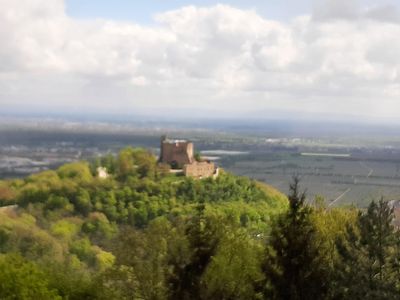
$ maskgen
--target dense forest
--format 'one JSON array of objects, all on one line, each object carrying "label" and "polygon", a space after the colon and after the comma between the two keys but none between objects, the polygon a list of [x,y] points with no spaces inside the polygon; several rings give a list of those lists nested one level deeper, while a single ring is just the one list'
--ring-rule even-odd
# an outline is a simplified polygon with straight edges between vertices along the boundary
[{"label": "dense forest", "polygon": [[[54,171],[46,171],[21,179],[0,181],[0,299],[7,299],[400,299],[400,234],[393,225],[393,211],[383,199],[372,202],[366,211],[352,207],[340,208],[327,208],[322,197],[307,200],[298,178],[294,177],[287,196],[267,185],[245,178],[222,172],[218,178],[197,180],[169,173],[169,166],[157,164],[155,156],[143,149],[125,148],[116,156],[109,155],[92,161],[67,164]],[[107,179],[96,175],[99,166],[107,168]]]}]

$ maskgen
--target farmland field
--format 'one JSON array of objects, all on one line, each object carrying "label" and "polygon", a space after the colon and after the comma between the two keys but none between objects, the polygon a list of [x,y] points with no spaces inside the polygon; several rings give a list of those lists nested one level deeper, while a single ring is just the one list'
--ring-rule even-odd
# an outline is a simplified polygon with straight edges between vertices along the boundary
[{"label": "farmland field", "polygon": [[[301,178],[301,186],[307,190],[308,199],[312,201],[317,195],[323,196],[327,205],[333,206],[354,205],[364,207],[372,200],[382,196],[387,200],[400,199],[400,141],[396,136],[391,140],[387,138],[358,139],[341,137],[337,138],[299,138],[287,135],[269,137],[265,134],[238,133],[213,130],[168,129],[171,137],[184,138],[192,140],[197,150],[207,159],[215,161],[217,165],[235,174],[246,176],[265,182],[284,192],[288,191],[288,185],[293,175],[298,174]],[[48,127],[11,129],[0,126],[0,178],[22,177],[30,174],[48,169],[53,169],[64,163],[84,159],[90,159],[108,153],[116,153],[125,146],[145,147],[158,156],[160,136],[164,133],[160,129],[142,128],[131,129],[108,126],[94,126],[89,130],[83,126],[70,130],[71,126],[53,129]]]},{"label": "farmland field", "polygon": [[291,177],[296,174],[301,177],[302,185],[307,191],[308,196],[311,201],[317,194],[324,197],[327,205],[336,206],[353,204],[357,206],[366,206],[371,200],[383,196],[386,200],[400,199],[400,161],[393,160],[389,161],[368,158],[364,160],[356,157],[348,156],[339,157],[331,156],[306,156],[296,153],[279,154],[275,153],[253,154],[233,157],[226,157],[221,159],[221,165],[233,173],[246,176],[266,182],[283,191],[287,191]]}]

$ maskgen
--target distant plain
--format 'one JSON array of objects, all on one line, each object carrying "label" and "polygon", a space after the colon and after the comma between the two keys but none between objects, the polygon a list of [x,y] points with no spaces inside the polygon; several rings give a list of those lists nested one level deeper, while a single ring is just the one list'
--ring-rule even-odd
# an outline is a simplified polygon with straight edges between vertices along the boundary
[{"label": "distant plain", "polygon": [[172,137],[189,139],[195,142],[195,147],[204,157],[214,160],[221,167],[230,172],[263,181],[286,193],[291,176],[298,174],[302,179],[302,187],[307,190],[308,200],[312,201],[318,195],[324,196],[327,206],[355,205],[363,208],[372,200],[382,196],[387,200],[400,199],[400,141],[396,136],[396,131],[382,129],[382,133],[360,128],[358,132],[326,134],[303,129],[295,130],[291,127],[282,128],[277,125],[261,124],[254,126],[232,126],[229,122],[202,126],[184,123],[152,124],[151,126],[132,124],[65,122],[21,122],[15,121],[0,123],[0,178],[9,178],[26,176],[33,173],[57,167],[66,162],[92,158],[109,153],[116,153],[125,146],[144,147],[158,155],[159,139],[162,134],[167,134]]}]

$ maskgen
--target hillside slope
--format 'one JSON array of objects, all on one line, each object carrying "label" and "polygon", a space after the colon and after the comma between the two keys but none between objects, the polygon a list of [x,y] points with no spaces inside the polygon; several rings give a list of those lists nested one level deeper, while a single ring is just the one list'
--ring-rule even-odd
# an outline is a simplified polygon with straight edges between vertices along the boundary
[{"label": "hillside slope", "polygon": [[[65,165],[56,170],[38,173],[21,180],[0,181],[0,238],[0,264],[9,265],[16,261],[20,263],[7,269],[14,270],[15,274],[0,273],[0,280],[18,276],[18,286],[0,287],[3,294],[22,293],[26,284],[23,270],[32,268],[36,277],[28,280],[42,282],[37,287],[28,289],[29,298],[54,299],[55,295],[71,299],[79,299],[88,295],[93,298],[128,298],[163,299],[179,273],[180,267],[188,264],[201,236],[193,242],[191,237],[201,234],[197,229],[209,226],[213,236],[204,239],[205,247],[212,251],[214,259],[202,278],[216,289],[221,288],[219,278],[223,272],[227,276],[233,276],[237,269],[245,266],[249,274],[233,279],[244,295],[252,291],[253,287],[249,282],[261,276],[254,259],[262,247],[258,237],[268,231],[271,217],[285,210],[287,203],[286,197],[271,187],[243,177],[238,177],[222,172],[219,178],[198,180],[170,174],[165,166],[158,166],[152,154],[142,149],[125,148],[117,157],[107,156],[93,162],[78,162]],[[107,178],[98,178],[96,172],[98,166],[106,167],[109,174]],[[230,264],[224,261],[230,257]],[[117,278],[124,278],[121,283]],[[230,292],[236,289],[232,286]]]}]

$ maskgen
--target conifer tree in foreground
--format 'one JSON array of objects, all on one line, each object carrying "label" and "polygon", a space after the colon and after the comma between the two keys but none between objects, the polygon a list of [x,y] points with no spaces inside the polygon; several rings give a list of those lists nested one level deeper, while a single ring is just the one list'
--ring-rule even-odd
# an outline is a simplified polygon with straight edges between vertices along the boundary
[{"label": "conifer tree in foreground", "polygon": [[299,191],[299,178],[295,176],[290,186],[290,191],[288,196],[289,204],[289,208],[287,212],[279,217],[273,226],[268,242],[266,258],[263,264],[263,270],[267,279],[265,285],[264,295],[266,299],[323,299],[327,291],[327,280],[324,267],[318,251],[318,245],[316,245],[315,234],[316,230],[310,216],[313,212],[311,207],[305,204],[306,194]]},{"label": "conifer tree in foreground", "polygon": [[398,286],[399,281],[396,263],[397,259],[396,254],[398,236],[392,224],[393,218],[393,209],[382,199],[377,203],[373,201],[369,206],[367,212],[359,214],[356,228],[353,226],[348,226],[345,237],[337,241],[337,247],[339,258],[336,268],[335,293],[334,299],[399,299]]}]

